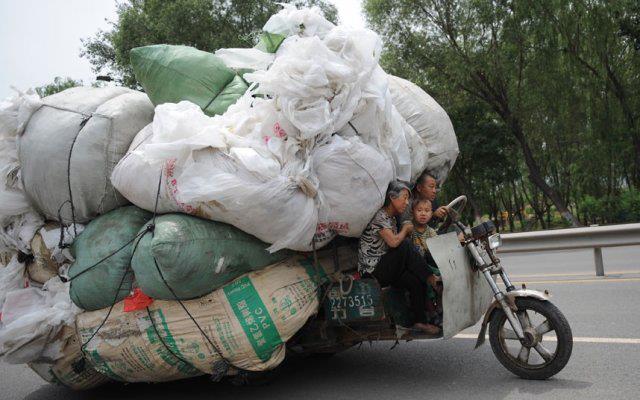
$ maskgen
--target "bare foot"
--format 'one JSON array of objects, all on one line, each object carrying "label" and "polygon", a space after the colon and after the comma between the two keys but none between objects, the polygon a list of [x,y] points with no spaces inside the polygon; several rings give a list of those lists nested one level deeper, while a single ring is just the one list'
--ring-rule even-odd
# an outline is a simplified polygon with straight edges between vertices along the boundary
[{"label": "bare foot", "polygon": [[419,323],[414,323],[414,328],[418,329],[429,335],[436,335],[440,333],[440,328],[435,325],[431,324]]}]

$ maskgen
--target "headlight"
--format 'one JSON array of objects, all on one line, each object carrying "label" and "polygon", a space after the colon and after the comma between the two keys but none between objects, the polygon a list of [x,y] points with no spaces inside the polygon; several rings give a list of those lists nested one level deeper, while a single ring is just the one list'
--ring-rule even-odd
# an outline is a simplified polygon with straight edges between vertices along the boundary
[{"label": "headlight", "polygon": [[502,243],[501,238],[499,232],[488,237],[488,242],[490,250],[491,249],[495,249],[501,246]]}]

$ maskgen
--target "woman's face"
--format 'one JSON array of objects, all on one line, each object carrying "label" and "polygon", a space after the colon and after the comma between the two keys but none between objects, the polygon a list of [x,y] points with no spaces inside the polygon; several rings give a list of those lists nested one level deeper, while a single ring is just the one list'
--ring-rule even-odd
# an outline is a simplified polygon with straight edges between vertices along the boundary
[{"label": "woman's face", "polygon": [[435,179],[429,176],[422,181],[424,182],[418,184],[416,188],[418,192],[422,197],[427,199],[430,201],[434,201],[436,197],[437,191],[437,183]]},{"label": "woman's face", "polygon": [[399,215],[403,213],[408,205],[409,201],[408,201],[410,196],[408,190],[404,189],[400,193],[400,195],[396,198],[391,198],[391,204],[395,215]]}]

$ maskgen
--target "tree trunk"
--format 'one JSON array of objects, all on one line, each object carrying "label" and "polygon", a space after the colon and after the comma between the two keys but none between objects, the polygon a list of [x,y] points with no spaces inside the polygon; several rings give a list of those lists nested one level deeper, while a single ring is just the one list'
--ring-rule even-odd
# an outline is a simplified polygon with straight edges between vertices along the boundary
[{"label": "tree trunk", "polygon": [[556,208],[561,214],[573,227],[577,227],[581,226],[580,222],[573,215],[559,195],[554,189],[549,186],[542,175],[539,167],[525,138],[518,120],[511,118],[509,124],[512,132],[519,144],[523,153],[528,170],[530,181],[537,187],[538,187],[547,198],[552,201]]}]

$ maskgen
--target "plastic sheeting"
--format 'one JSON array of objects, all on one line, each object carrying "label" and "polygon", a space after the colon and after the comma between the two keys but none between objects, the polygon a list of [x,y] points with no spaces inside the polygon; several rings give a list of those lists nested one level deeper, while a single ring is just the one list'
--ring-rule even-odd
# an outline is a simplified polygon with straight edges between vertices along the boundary
[{"label": "plastic sheeting", "polygon": [[0,355],[5,362],[16,364],[22,363],[54,361],[63,356],[62,350],[64,342],[54,339],[65,324],[72,324],[80,310],[72,304],[69,294],[69,284],[61,282],[59,278],[55,277],[45,283],[42,289],[31,287],[11,291],[7,293],[2,309],[2,326],[0,330]]},{"label": "plastic sheeting", "polygon": [[[423,169],[429,170],[440,182],[444,181],[452,168],[459,153],[458,145],[453,126],[450,119],[445,111],[435,100],[419,87],[411,82],[395,76],[389,76],[389,84],[394,105],[405,120],[415,131],[423,143],[413,136],[410,140],[414,149],[419,148],[421,155],[426,155]],[[414,179],[422,171],[414,171],[412,175]]]},{"label": "plastic sheeting", "polygon": [[[271,244],[270,252],[285,248],[306,251],[320,247],[337,234],[359,236],[371,217],[382,204],[388,182],[395,178],[410,180],[412,161],[405,131],[409,127],[392,104],[387,76],[378,65],[382,42],[371,30],[337,27],[322,18],[318,10],[286,7],[265,25],[265,31],[288,36],[276,51],[274,61],[267,68],[244,75],[255,85],[222,115],[209,118],[196,105],[186,102],[158,105],[152,126],[140,132],[129,153],[114,170],[112,181],[115,187],[133,203],[147,210],[154,210],[160,180],[158,207],[159,212],[178,211],[231,224]],[[237,49],[226,49],[221,54],[238,54]],[[244,53],[254,54],[254,49]]]},{"label": "plastic sheeting", "polygon": [[31,206],[22,186],[20,166],[18,159],[18,137],[22,132],[34,112],[39,109],[42,103],[38,95],[32,91],[22,92],[17,91],[16,94],[0,102],[0,252],[22,251],[29,252],[29,243],[35,232],[44,222]]}]

